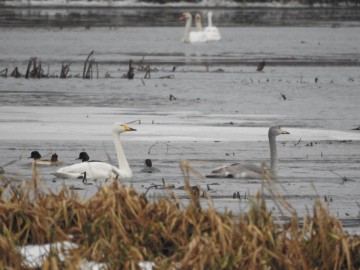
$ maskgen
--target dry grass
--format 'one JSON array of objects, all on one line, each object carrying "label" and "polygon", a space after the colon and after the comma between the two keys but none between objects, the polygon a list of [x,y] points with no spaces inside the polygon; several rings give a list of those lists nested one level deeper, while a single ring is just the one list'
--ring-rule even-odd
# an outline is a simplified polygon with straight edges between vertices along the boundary
[{"label": "dry grass", "polygon": [[[189,192],[190,204],[186,207],[181,207],[176,197],[160,199],[153,203],[148,202],[145,196],[137,194],[133,189],[114,183],[101,187],[96,195],[84,201],[66,187],[58,194],[38,192],[40,188],[36,168],[34,168],[33,184],[28,188],[11,188],[11,196],[7,201],[0,200],[0,269],[9,268],[22,269],[21,258],[17,246],[29,244],[43,244],[67,240],[79,244],[77,248],[61,262],[57,251],[51,252],[43,263],[42,269],[76,269],[82,259],[106,263],[110,269],[138,269],[138,262],[146,260],[154,261],[157,269],[360,269],[360,237],[345,234],[340,222],[329,213],[320,202],[316,202],[312,213],[300,224],[294,211],[290,221],[283,225],[275,224],[272,214],[266,207],[264,197],[260,194],[252,201],[250,210],[239,217],[234,217],[229,212],[219,213],[212,209],[204,210],[199,203],[200,198],[192,193],[188,181],[192,169],[183,164],[185,187]],[[282,199],[277,196],[278,204],[290,208]]]}]

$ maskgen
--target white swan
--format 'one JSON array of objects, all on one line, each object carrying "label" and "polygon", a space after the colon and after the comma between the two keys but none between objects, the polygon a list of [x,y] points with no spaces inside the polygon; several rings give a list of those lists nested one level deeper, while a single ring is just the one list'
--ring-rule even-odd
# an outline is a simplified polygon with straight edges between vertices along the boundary
[{"label": "white swan", "polygon": [[291,134],[277,126],[274,126],[269,129],[268,135],[270,148],[270,171],[254,164],[244,164],[236,163],[220,167],[213,170],[211,175],[205,176],[208,178],[232,178],[253,179],[257,179],[262,178],[262,175],[265,174],[274,179],[277,179],[278,164],[276,144],[276,136],[283,134]]},{"label": "white swan", "polygon": [[190,43],[205,42],[207,41],[206,36],[203,31],[191,31],[190,33],[190,30],[192,22],[192,17],[190,13],[188,12],[184,12],[180,18],[180,20],[186,20],[183,42],[186,43]]},{"label": "white swan", "polygon": [[132,177],[132,172],[127,161],[122,147],[120,141],[120,134],[127,131],[136,131],[128,126],[119,122],[113,124],[112,130],[117,157],[118,158],[119,168],[110,164],[102,162],[83,162],[64,167],[61,168],[54,173],[52,173],[55,177],[66,179],[83,179],[83,182],[86,182],[86,178],[99,179],[112,179],[110,178],[118,179],[116,178],[124,179]]},{"label": "white swan", "polygon": [[221,36],[219,31],[218,28],[212,25],[212,13],[211,11],[207,13],[208,19],[208,25],[204,30],[204,32],[208,41],[219,41],[221,40]]},{"label": "white swan", "polygon": [[203,30],[203,29],[201,21],[201,15],[198,13],[196,13],[195,18],[195,27],[197,32],[202,32]]}]

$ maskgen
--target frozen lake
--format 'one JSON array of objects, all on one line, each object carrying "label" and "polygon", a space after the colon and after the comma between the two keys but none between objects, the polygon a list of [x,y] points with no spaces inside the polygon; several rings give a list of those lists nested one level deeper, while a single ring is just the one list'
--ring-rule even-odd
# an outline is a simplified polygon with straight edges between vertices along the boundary
[{"label": "frozen lake", "polygon": [[[279,177],[276,186],[280,185],[285,196],[301,216],[311,209],[315,198],[326,199],[330,211],[339,218],[350,232],[359,232],[360,226],[358,201],[360,203],[359,187],[360,131],[351,130],[359,126],[360,82],[359,64],[360,48],[359,28],[282,27],[278,28],[244,27],[220,28],[223,38],[221,42],[191,45],[181,43],[183,28],[179,27],[94,28],[87,30],[82,28],[56,29],[2,28],[0,48],[0,70],[7,68],[11,71],[17,66],[23,75],[30,57],[38,57],[49,74],[59,75],[62,62],[71,62],[70,75],[82,74],[83,62],[92,49],[98,68],[99,79],[85,80],[77,78],[61,79],[48,79],[0,78],[0,166],[12,160],[17,161],[5,168],[5,178],[17,173],[17,178],[31,179],[31,161],[27,158],[34,149],[48,159],[54,151],[65,165],[74,163],[80,151],[87,151],[92,158],[117,164],[111,134],[111,124],[117,121],[129,122],[141,120],[130,125],[138,131],[122,135],[122,144],[134,175],[133,179],[123,183],[132,185],[140,192],[144,192],[152,184],[162,184],[162,180],[177,187],[182,186],[184,178],[179,167],[179,161],[188,161],[193,168],[204,175],[220,165],[233,162],[258,163],[269,162],[267,131],[271,125],[280,125],[292,134],[278,137]],[[262,180],[206,179],[193,175],[191,185],[199,185],[213,197],[215,207],[221,212],[229,208],[236,214],[247,209],[249,201],[231,198],[237,190],[241,195],[254,195],[262,189]],[[144,57],[144,64],[158,70],[151,72],[151,79],[144,79],[145,72],[135,71],[135,80],[120,79],[127,72],[129,58],[134,59],[134,67]],[[64,181],[53,179],[50,173],[57,167],[40,167],[40,174],[46,185],[54,191],[60,189]],[[75,187],[84,198],[93,194],[102,180],[86,186],[80,181],[65,181]],[[152,174],[141,173],[145,158],[151,158],[161,172]],[[262,73],[256,71],[256,65],[264,59],[267,63]],[[168,191],[150,190],[148,196],[166,195]],[[342,182],[340,177],[329,170],[355,181]],[[181,198],[185,191],[174,190]],[[176,96],[176,100],[169,101],[170,95]],[[274,204],[269,198],[268,203],[271,208]],[[106,73],[112,78],[105,78]]]}]

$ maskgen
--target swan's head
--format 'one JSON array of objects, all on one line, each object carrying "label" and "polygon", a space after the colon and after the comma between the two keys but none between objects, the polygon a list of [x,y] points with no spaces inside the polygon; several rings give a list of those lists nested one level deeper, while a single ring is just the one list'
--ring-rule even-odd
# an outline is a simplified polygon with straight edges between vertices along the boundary
[{"label": "swan's head", "polygon": [[39,152],[37,151],[32,151],[31,154],[32,155],[28,158],[33,158],[35,160],[41,159],[41,156]]},{"label": "swan's head", "polygon": [[198,12],[195,16],[195,20],[197,23],[201,22],[201,16]]},{"label": "swan's head", "polygon": [[268,133],[269,137],[277,136],[279,135],[286,134],[290,134],[290,133],[283,129],[279,126],[274,126],[270,128]]},{"label": "swan's head", "polygon": [[80,159],[83,161],[81,162],[89,161],[89,155],[85,152],[80,152],[79,155],[80,156],[76,159]]},{"label": "swan's head", "polygon": [[184,20],[191,19],[192,16],[191,15],[189,12],[185,12],[180,16],[180,20]]},{"label": "swan's head", "polygon": [[126,124],[120,123],[122,122],[116,122],[118,123],[114,123],[112,128],[113,132],[120,133],[126,132],[129,131],[135,131],[137,130],[130,127]]}]

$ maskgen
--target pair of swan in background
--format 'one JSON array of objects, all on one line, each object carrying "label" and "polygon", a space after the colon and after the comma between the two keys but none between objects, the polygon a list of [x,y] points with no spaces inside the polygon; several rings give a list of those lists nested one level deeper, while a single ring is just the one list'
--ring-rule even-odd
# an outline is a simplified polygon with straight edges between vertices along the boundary
[{"label": "pair of swan in background", "polygon": [[204,30],[202,27],[200,14],[196,14],[195,19],[196,31],[190,31],[192,23],[192,15],[188,12],[184,12],[180,18],[180,20],[184,20],[186,21],[185,26],[183,42],[188,43],[206,42],[211,41],[219,41],[221,40],[221,36],[217,27],[213,26],[212,21],[212,12],[208,12],[208,25]]},{"label": "pair of swan in background", "polygon": [[236,163],[220,167],[213,170],[211,175],[205,176],[208,178],[227,178],[250,179],[260,179],[264,176],[268,176],[272,179],[277,179],[278,173],[278,163],[276,143],[276,137],[283,134],[290,134],[290,133],[277,126],[274,126],[269,129],[268,134],[269,143],[270,149],[270,170],[254,164],[246,164]]},{"label": "pair of swan in background", "polygon": [[119,122],[113,124],[112,129],[113,138],[118,161],[119,167],[117,167],[107,163],[98,161],[88,161],[89,157],[85,152],[80,153],[79,158],[83,162],[60,168],[55,173],[51,173],[56,177],[64,179],[83,179],[84,182],[86,178],[97,179],[126,179],[132,177],[132,172],[127,161],[126,157],[120,142],[120,134],[124,132],[134,131],[136,130],[126,125]]}]

